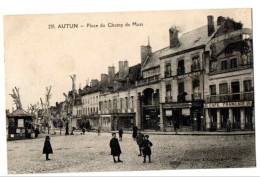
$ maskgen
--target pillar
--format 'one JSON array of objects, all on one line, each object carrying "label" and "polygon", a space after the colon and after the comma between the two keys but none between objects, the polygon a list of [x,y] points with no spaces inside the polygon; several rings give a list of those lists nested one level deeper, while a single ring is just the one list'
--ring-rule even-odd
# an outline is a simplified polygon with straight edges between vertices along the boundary
[{"label": "pillar", "polygon": [[143,128],[141,126],[141,94],[139,93],[136,99],[136,105],[135,103],[136,111],[136,125],[138,128],[139,129]]},{"label": "pillar", "polygon": [[244,108],[240,108],[240,116],[241,126],[241,130],[245,130],[245,113]]},{"label": "pillar", "polygon": [[229,118],[231,125],[231,131],[233,128],[233,109],[231,108],[229,108]]},{"label": "pillar", "polygon": [[217,129],[218,131],[221,127],[221,122],[220,109],[217,109]]},{"label": "pillar", "polygon": [[163,131],[164,131],[164,115],[163,111],[162,104],[160,104],[160,130]]},{"label": "pillar", "polygon": [[211,122],[209,114],[209,109],[205,109],[205,114],[206,126],[206,130],[208,130],[208,132],[211,128]]}]

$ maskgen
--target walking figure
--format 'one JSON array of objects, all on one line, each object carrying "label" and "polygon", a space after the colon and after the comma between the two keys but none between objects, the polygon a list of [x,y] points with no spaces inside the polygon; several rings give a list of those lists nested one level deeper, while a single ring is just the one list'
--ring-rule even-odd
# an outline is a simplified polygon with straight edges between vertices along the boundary
[{"label": "walking figure", "polygon": [[84,126],[82,129],[83,136],[84,134],[85,136],[85,131],[86,131]]},{"label": "walking figure", "polygon": [[137,126],[133,126],[133,135],[132,136],[135,141],[136,139],[138,128]]},{"label": "walking figure", "polygon": [[119,141],[122,141],[123,131],[123,129],[121,127],[119,130]]},{"label": "walking figure", "polygon": [[[122,153],[119,143],[118,139],[116,137],[116,133],[112,133],[112,139],[110,141],[111,154],[113,157],[114,163],[120,162],[124,162],[120,160],[120,154]],[[116,155],[118,157],[118,161],[115,160]]]},{"label": "walking figure", "polygon": [[101,129],[101,127],[99,125],[97,128],[98,135],[100,135]]},{"label": "walking figure", "polygon": [[35,138],[38,138],[38,134],[40,133],[38,127],[36,127],[35,132]]},{"label": "walking figure", "polygon": [[142,156],[142,145],[144,140],[144,136],[140,131],[139,129],[138,132],[136,139],[137,143],[139,147],[139,155],[137,156]]},{"label": "walking figure", "polygon": [[52,154],[53,152],[52,147],[50,141],[50,137],[48,136],[46,136],[44,145],[43,150],[43,154],[46,154],[46,160],[52,160],[50,159],[49,158],[49,154]]},{"label": "walking figure", "polygon": [[228,133],[229,132],[231,131],[231,122],[229,118],[227,121],[226,128]]},{"label": "walking figure", "polygon": [[149,135],[145,135],[145,138],[142,144],[143,153],[144,159],[143,163],[146,163],[146,158],[148,155],[149,161],[150,164],[151,162],[151,148],[149,148],[153,145],[149,140]]},{"label": "walking figure", "polygon": [[177,131],[178,126],[177,128],[178,124],[177,126],[177,120],[175,118],[173,123],[175,134],[179,133]]}]

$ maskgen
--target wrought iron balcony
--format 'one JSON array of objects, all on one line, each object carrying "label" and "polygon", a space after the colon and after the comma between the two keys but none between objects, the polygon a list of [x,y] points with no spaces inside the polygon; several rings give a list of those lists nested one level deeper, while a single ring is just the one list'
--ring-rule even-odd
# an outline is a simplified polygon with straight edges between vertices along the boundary
[{"label": "wrought iron balcony", "polygon": [[140,86],[147,85],[159,82],[160,80],[159,75],[157,75],[155,76],[143,79],[139,81],[136,81],[136,86]]},{"label": "wrought iron balcony", "polygon": [[201,93],[196,93],[192,94],[192,101],[195,101],[203,99],[201,97]]},{"label": "wrought iron balcony", "polygon": [[249,101],[254,100],[254,93],[252,92],[243,92],[241,93],[232,93],[228,94],[212,95],[208,95],[206,99],[207,102],[220,102],[237,101]]},{"label": "wrought iron balcony", "polygon": [[172,96],[168,96],[166,97],[165,98],[165,102],[172,102]]}]

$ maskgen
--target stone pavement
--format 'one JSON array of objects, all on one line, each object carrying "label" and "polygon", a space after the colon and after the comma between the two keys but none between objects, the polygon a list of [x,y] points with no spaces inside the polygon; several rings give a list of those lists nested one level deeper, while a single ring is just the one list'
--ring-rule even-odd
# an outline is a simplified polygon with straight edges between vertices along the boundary
[{"label": "stone pavement", "polygon": [[51,161],[46,161],[42,151],[44,138],[13,141],[7,141],[8,174],[42,173],[83,172],[126,171],[175,169],[220,168],[255,167],[256,163],[255,158],[255,135],[218,136],[189,136],[167,135],[163,136],[159,135],[151,135],[149,140],[153,143],[152,152],[152,163],[143,163],[143,157],[138,157],[138,147],[135,141],[131,138],[132,134],[123,134],[123,140],[120,144],[122,151],[121,158],[124,162],[114,164],[110,153],[109,142],[111,138],[111,133],[103,133],[99,136],[93,132],[89,132],[84,135],[80,135],[80,132],[75,132],[75,135],[65,136],[55,135],[51,136],[51,142],[54,153],[50,155]]}]

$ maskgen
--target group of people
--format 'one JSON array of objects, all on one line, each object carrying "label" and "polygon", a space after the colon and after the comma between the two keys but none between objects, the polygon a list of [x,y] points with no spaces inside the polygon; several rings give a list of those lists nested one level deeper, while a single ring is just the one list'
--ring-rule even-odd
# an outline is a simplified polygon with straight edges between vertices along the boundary
[{"label": "group of people", "polygon": [[[135,128],[134,127],[133,136],[134,141],[136,141],[139,148],[139,155],[137,156],[144,156],[143,163],[146,163],[146,159],[148,155],[149,163],[151,163],[151,146],[153,145],[152,142],[149,141],[149,135],[143,135],[140,130],[139,130]],[[111,154],[113,157],[113,159],[114,163],[123,162],[120,158],[121,152],[122,154],[121,148],[119,142],[120,141],[122,141],[123,130],[121,128],[119,131],[119,140],[116,137],[116,133],[112,133],[112,138],[109,145],[111,150]],[[50,141],[50,137],[48,136],[46,136],[43,149],[43,154],[46,154],[46,159],[47,161],[50,160],[48,155],[53,153],[52,147]],[[117,161],[116,159],[117,156]]]},{"label": "group of people", "polygon": [[[153,145],[152,142],[149,141],[149,135],[143,135],[139,130],[134,127],[133,130],[133,138],[137,143],[137,144],[139,147],[139,155],[137,156],[143,156],[144,158],[143,163],[146,163],[146,161],[147,155],[149,160],[148,162],[151,163],[151,146]],[[119,131],[119,141],[116,137],[116,133],[112,133],[112,138],[110,141],[111,154],[113,157],[114,164],[115,163],[120,162],[124,162],[121,160],[120,161],[120,156],[122,152],[121,149],[119,142],[120,141],[122,141],[122,137],[123,131],[121,128]],[[117,156],[117,160],[116,162],[116,158]]]}]

